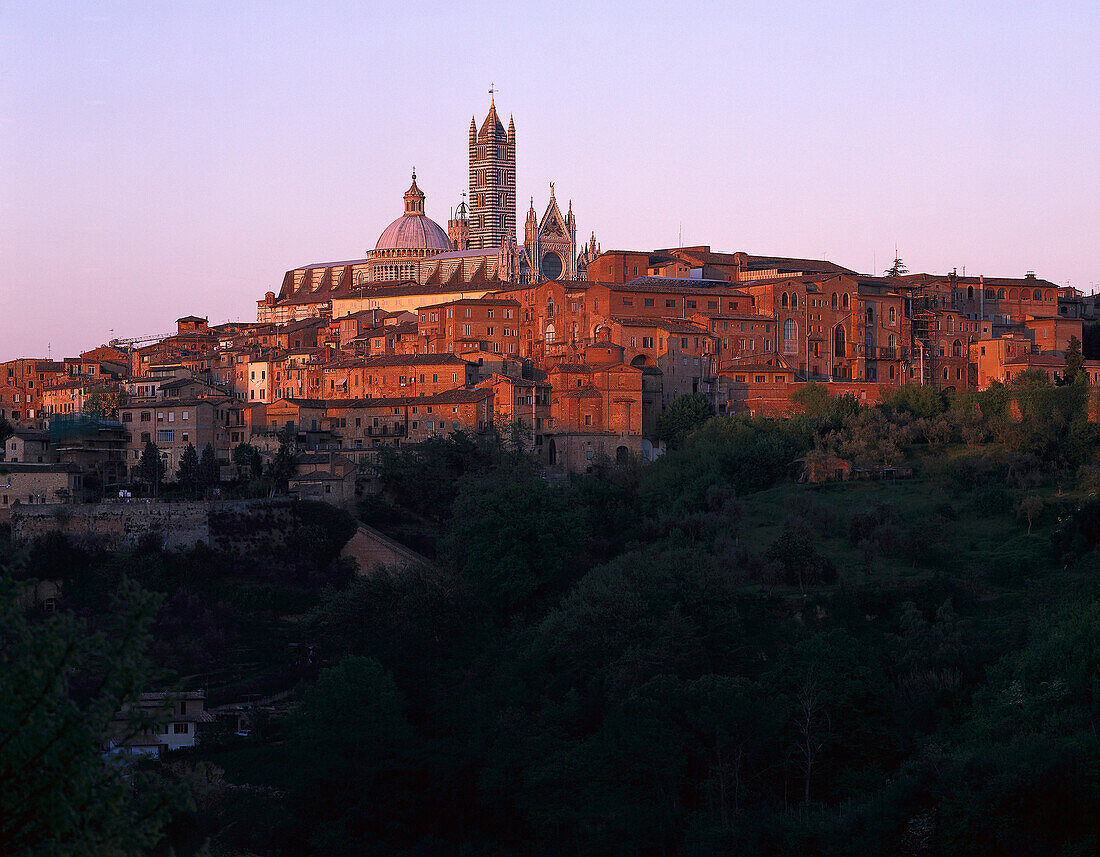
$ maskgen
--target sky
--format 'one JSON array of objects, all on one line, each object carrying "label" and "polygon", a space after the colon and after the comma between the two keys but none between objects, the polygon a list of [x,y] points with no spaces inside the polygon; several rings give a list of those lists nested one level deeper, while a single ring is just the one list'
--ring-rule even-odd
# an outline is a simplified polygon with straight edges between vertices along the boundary
[{"label": "sky", "polygon": [[560,204],[572,201],[581,243],[593,232],[604,250],[707,244],[718,251],[828,259],[865,273],[883,272],[898,252],[911,271],[1023,276],[1028,270],[1059,284],[1100,292],[1100,3],[1092,2],[662,2],[608,3],[246,2],[0,2],[0,358],[74,355],[109,340],[172,332],[178,316],[255,321],[256,301],[280,286],[285,271],[308,263],[361,258],[401,209],[414,166],[430,217],[443,225],[467,186],[467,126],[487,113],[491,84],[504,122],[513,115],[517,131],[517,222],[521,225],[531,196],[541,217],[553,180]]}]

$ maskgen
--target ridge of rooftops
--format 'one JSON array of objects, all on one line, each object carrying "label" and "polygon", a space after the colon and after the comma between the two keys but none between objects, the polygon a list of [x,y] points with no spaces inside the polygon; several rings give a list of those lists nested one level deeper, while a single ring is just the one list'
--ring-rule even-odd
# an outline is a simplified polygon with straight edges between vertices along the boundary
[{"label": "ridge of rooftops", "polygon": [[466,404],[475,403],[493,396],[493,390],[485,388],[467,389],[463,388],[430,395],[374,398],[340,399],[284,398],[268,404],[269,411],[277,404],[286,403],[300,407],[313,408],[355,408],[396,407],[406,405],[441,404]]}]

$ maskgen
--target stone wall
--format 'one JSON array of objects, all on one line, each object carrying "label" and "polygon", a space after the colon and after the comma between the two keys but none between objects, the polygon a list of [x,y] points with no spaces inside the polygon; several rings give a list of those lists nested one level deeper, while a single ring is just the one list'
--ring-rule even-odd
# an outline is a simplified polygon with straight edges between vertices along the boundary
[{"label": "stone wall", "polygon": [[186,549],[203,542],[217,550],[239,552],[253,549],[259,542],[283,544],[287,533],[294,528],[291,500],[278,499],[225,502],[152,502],[140,501],[77,505],[18,506],[11,510],[12,535],[17,546],[25,545],[46,534],[60,532],[74,539],[99,545],[107,549],[132,548],[144,538],[154,536],[167,549]]}]

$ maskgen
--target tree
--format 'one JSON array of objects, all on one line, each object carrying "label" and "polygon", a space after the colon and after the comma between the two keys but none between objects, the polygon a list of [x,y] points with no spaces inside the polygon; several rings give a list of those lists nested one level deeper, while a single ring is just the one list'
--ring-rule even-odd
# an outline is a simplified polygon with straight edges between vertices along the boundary
[{"label": "tree", "polygon": [[259,477],[262,473],[262,460],[256,448],[248,443],[240,443],[233,449],[232,460],[238,469],[238,475],[243,475],[243,470],[248,469],[253,477]]},{"label": "tree", "polygon": [[187,487],[195,487],[200,486],[202,482],[199,457],[194,445],[189,443],[182,454],[177,474],[178,482]]},{"label": "tree", "polygon": [[792,414],[803,415],[826,428],[839,428],[847,418],[859,412],[862,406],[857,398],[851,392],[833,397],[828,385],[815,382],[809,382],[790,394]]},{"label": "tree", "polygon": [[268,475],[272,480],[278,490],[286,492],[290,478],[294,473],[295,469],[293,439],[293,435],[285,429],[278,434],[280,445],[268,469]]},{"label": "tree", "polygon": [[118,408],[122,402],[122,394],[119,388],[101,387],[89,393],[85,400],[82,410],[83,414],[94,419],[114,419]]},{"label": "tree", "polygon": [[160,460],[160,454],[156,445],[150,441],[146,441],[136,472],[136,476],[148,485],[159,485],[164,475]]},{"label": "tree", "polygon": [[888,277],[899,277],[908,273],[909,273],[909,270],[899,255],[895,255],[895,258],[891,267],[884,271],[884,275]]},{"label": "tree", "polygon": [[310,847],[290,850],[333,855],[390,854],[405,850],[410,834],[412,800],[416,737],[403,712],[404,700],[391,675],[374,659],[350,657],[321,673],[315,686],[304,691],[302,708],[289,724],[288,755],[297,762],[298,774],[289,799],[302,824],[302,837]]},{"label": "tree", "polygon": [[560,594],[569,582],[568,575],[577,571],[575,559],[580,550],[583,527],[579,514],[568,505],[562,493],[549,487],[545,481],[529,473],[516,471],[511,473],[493,473],[468,479],[455,500],[449,542],[454,569],[466,578],[498,619],[525,610],[539,593]]},{"label": "tree", "polygon": [[201,485],[206,486],[215,485],[219,480],[219,466],[216,459],[216,455],[212,444],[209,443],[204,446],[199,464],[199,470]]},{"label": "tree", "polygon": [[673,448],[678,448],[690,432],[704,423],[715,414],[709,399],[700,392],[681,396],[674,399],[657,420],[657,436]]},{"label": "tree", "polygon": [[[20,591],[9,576],[0,577],[0,784],[0,853],[14,857],[67,857],[71,855],[142,855],[157,843],[172,806],[182,802],[183,793],[168,788],[149,773],[106,759],[99,749],[122,706],[145,687],[147,671],[145,652],[156,611],[156,599],[124,580],[113,601],[113,625],[94,634],[71,614],[60,613],[32,625],[20,607]],[[135,720],[130,726],[134,730],[153,725]]]},{"label": "tree", "polygon": [[0,444],[1,444],[14,434],[14,428],[10,422],[0,413]]},{"label": "tree", "polygon": [[930,419],[942,413],[945,408],[943,396],[933,386],[913,383],[904,383],[897,387],[886,391],[880,399],[879,406],[890,414],[911,414],[916,417]]},{"label": "tree", "polygon": [[1026,518],[1028,526],[1027,534],[1031,535],[1033,521],[1042,511],[1044,503],[1038,494],[1029,492],[1023,496],[1017,504],[1016,509],[1018,516]]},{"label": "tree", "polygon": [[1081,343],[1076,336],[1071,336],[1065,351],[1065,367],[1062,376],[1061,384],[1069,384],[1073,382],[1082,369],[1083,363],[1083,356]]}]

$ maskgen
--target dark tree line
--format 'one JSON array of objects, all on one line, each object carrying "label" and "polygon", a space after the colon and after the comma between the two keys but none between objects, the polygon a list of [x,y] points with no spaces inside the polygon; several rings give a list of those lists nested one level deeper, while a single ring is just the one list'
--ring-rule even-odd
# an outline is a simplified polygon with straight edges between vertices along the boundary
[{"label": "dark tree line", "polygon": [[[783,420],[737,417],[690,418],[673,450],[654,463],[596,461],[592,472],[553,486],[506,433],[461,434],[384,454],[376,469],[382,492],[361,504],[363,519],[406,539],[411,529],[432,550],[432,566],[382,569],[351,577],[332,561],[347,525],[316,512],[299,520],[291,569],[276,550],[231,571],[210,556],[145,559],[140,582],[165,596],[174,618],[159,633],[178,641],[184,627],[291,627],[319,653],[314,671],[298,675],[300,708],[241,741],[212,744],[198,755],[212,773],[192,789],[195,808],[177,814],[169,844],[191,854],[207,839],[213,851],[271,854],[886,854],[1095,853],[1100,745],[1096,740],[1100,626],[1097,430],[1086,418],[1089,390],[1083,376],[1061,385],[1027,375],[984,392],[945,397],[925,387],[901,387],[875,408],[810,384]],[[799,484],[815,459],[843,461],[866,476],[904,467],[916,476],[895,483]],[[65,563],[75,583],[103,575],[101,562],[44,545],[27,562],[38,569]],[[100,604],[113,578],[71,596],[74,606]],[[227,642],[268,658],[260,633],[251,642],[237,635]],[[281,583],[258,598],[265,575]],[[209,609],[222,599],[233,619]]]}]

